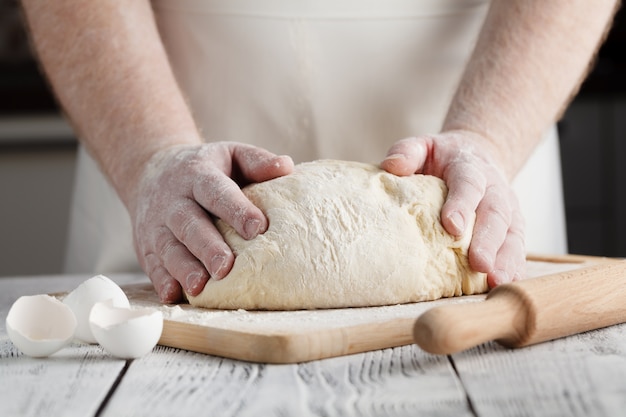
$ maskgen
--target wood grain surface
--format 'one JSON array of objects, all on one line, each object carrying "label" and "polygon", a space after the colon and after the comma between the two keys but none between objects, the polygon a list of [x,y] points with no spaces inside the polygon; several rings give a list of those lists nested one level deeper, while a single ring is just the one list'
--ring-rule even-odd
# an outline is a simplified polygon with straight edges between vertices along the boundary
[{"label": "wood grain surface", "polygon": [[[4,331],[4,320],[11,304],[19,295],[69,291],[88,276],[42,276],[38,277],[0,278],[0,416],[122,416],[145,417],[204,415],[281,417],[290,416],[370,416],[375,417],[454,416],[537,416],[612,417],[625,415],[626,398],[626,325],[617,325],[515,350],[491,342],[451,356],[431,355],[412,345],[296,364],[275,365],[244,362],[160,346],[147,356],[131,361],[119,361],[112,358],[95,345],[76,345],[49,358],[33,359],[24,356],[13,348]],[[117,283],[146,282],[146,276],[138,274],[128,279],[124,276],[110,275]]]},{"label": "wood grain surface", "polygon": [[[170,409],[182,409],[188,415],[235,416],[400,416],[416,415],[472,416],[462,387],[448,358],[430,356],[412,346],[371,352],[365,354],[290,365],[269,365],[235,361],[178,350],[174,357],[172,349],[159,348],[151,355],[133,362],[119,388],[119,392],[108,405],[103,416],[133,415],[128,410],[150,410],[157,415],[165,415],[152,405],[155,397],[168,404]],[[161,366],[166,357],[169,363],[167,367]]]}]

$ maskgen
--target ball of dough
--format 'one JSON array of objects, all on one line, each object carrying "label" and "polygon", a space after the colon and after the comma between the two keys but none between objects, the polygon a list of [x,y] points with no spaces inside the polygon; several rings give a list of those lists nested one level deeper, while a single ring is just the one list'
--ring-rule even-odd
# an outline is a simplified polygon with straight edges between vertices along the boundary
[{"label": "ball of dough", "polygon": [[203,292],[195,297],[188,296],[191,305],[209,308],[287,310],[390,305],[484,292],[488,289],[485,275],[471,271],[467,258],[471,230],[459,240],[445,232],[440,222],[440,211],[447,193],[446,185],[439,178],[423,175],[400,177],[388,173],[372,165],[353,162],[323,160],[297,165],[292,174],[244,188],[244,194],[267,215],[270,224],[266,232],[249,241],[244,240],[230,226],[218,220],[217,225],[237,257],[231,272],[222,280],[209,280]]}]

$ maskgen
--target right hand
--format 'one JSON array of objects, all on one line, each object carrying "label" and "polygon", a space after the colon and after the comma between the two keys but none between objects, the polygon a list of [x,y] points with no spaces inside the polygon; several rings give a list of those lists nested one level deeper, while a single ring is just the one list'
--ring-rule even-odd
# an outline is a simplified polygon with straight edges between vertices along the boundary
[{"label": "right hand", "polygon": [[193,146],[173,146],[155,153],[142,170],[137,188],[128,205],[132,223],[135,249],[141,267],[150,278],[162,302],[169,303],[178,302],[183,299],[183,291],[194,296],[200,293],[209,279],[221,279],[228,274],[234,262],[234,255],[213,223],[213,217],[220,218],[235,229],[245,239],[253,238],[267,229],[268,223],[264,214],[245,197],[240,187],[249,183],[264,181],[290,173],[293,169],[293,161],[288,156],[277,156],[263,149],[248,145],[231,142],[219,142]]}]

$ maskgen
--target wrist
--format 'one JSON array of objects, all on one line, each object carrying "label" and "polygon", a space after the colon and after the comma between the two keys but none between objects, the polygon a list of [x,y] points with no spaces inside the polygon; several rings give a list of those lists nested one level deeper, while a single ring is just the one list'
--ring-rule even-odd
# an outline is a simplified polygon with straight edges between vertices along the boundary
[{"label": "wrist", "polygon": [[505,178],[509,181],[513,179],[517,171],[515,163],[513,161],[514,157],[512,150],[508,148],[504,142],[495,140],[486,132],[481,131],[477,128],[464,126],[456,126],[453,124],[445,124],[442,133],[449,137],[457,138],[461,142],[461,146],[465,147],[467,151],[475,155],[494,168]]},{"label": "wrist", "polygon": [[127,208],[131,210],[134,205],[141,181],[147,175],[149,175],[150,169],[160,157],[172,149],[187,146],[196,146],[202,144],[202,140],[198,135],[191,134],[173,137],[165,137],[157,140],[145,141],[137,141],[138,146],[133,146],[120,148],[117,152],[112,152],[112,157],[102,162],[105,167],[105,171],[118,195]]},{"label": "wrist", "polygon": [[[457,132],[462,134],[481,147],[481,152],[487,152],[492,162],[502,169],[503,173],[509,181],[513,179],[526,160],[530,150],[528,145],[536,141],[522,137],[522,132],[514,127],[515,123],[503,117],[493,122],[479,114],[474,114],[466,109],[461,111],[453,106],[443,125],[443,131]],[[538,137],[542,136],[537,132]]]}]

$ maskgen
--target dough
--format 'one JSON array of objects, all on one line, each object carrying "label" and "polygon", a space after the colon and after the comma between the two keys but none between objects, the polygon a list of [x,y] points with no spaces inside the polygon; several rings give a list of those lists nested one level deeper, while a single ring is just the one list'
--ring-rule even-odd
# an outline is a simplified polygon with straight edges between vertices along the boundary
[{"label": "dough", "polygon": [[439,216],[447,191],[443,181],[433,176],[418,175],[398,177],[369,164],[328,160],[298,164],[292,174],[244,188],[244,192],[269,218],[268,231],[249,241],[244,240],[229,226],[218,220],[216,224],[237,256],[233,268],[223,280],[209,280],[202,293],[188,299],[192,305],[209,308],[286,310],[391,305],[487,291],[486,275],[470,271],[466,257],[471,232],[457,240],[443,230]]}]

